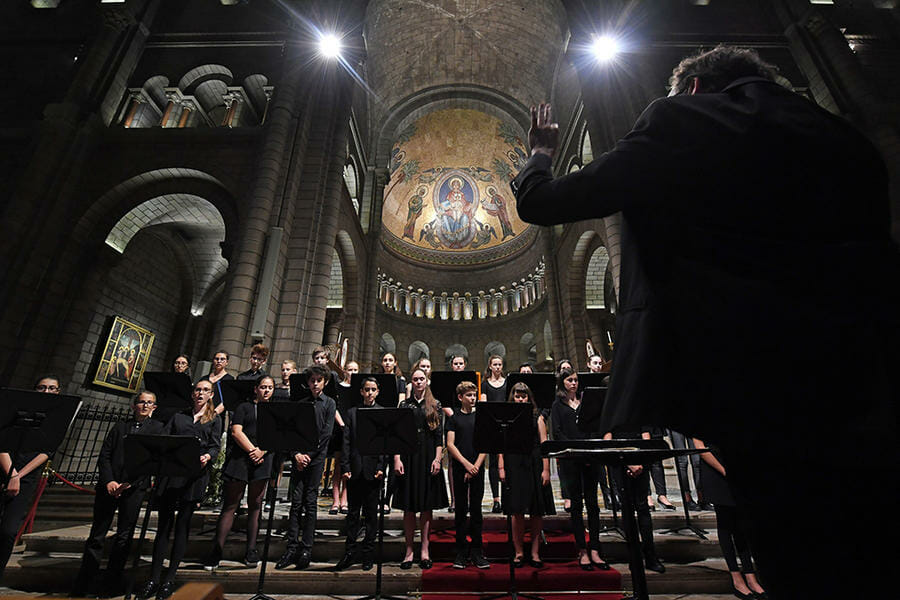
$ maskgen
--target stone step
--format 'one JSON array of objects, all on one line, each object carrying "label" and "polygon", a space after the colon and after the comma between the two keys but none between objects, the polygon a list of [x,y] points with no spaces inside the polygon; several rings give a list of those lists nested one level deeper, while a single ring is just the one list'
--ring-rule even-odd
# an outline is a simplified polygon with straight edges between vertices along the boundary
[{"label": "stone step", "polygon": [[[363,572],[358,565],[341,572],[334,572],[332,563],[314,562],[309,569],[301,571],[291,570],[275,571],[271,564],[267,567],[265,592],[276,594],[326,595],[331,597],[367,594],[374,591],[375,571]],[[80,556],[72,554],[56,554],[50,555],[27,553],[13,555],[4,575],[4,586],[25,592],[63,594],[67,592],[75,578],[80,562]],[[667,571],[663,574],[647,572],[648,587],[651,594],[729,594],[731,585],[726,565],[722,559],[707,559],[685,564],[666,562]],[[209,572],[196,565],[184,564],[178,573],[177,583],[198,582],[215,582],[222,585],[226,594],[251,594],[257,590],[259,567],[251,569],[235,563],[224,562],[215,572]],[[416,596],[421,586],[421,570],[417,567],[404,571],[395,564],[385,564],[383,578],[383,592],[387,594]],[[138,586],[147,579],[149,568],[149,556],[145,556],[136,573]],[[627,565],[614,563],[614,567],[622,573],[624,587],[630,590],[631,580]],[[507,569],[504,563],[495,563],[492,568]]]},{"label": "stone step", "polygon": [[[715,530],[708,530],[708,539],[702,540],[694,536],[665,534],[658,530],[655,535],[657,552],[662,559],[678,562],[692,562],[721,555]],[[38,554],[69,553],[76,554],[80,552],[90,529],[89,525],[78,525],[55,530],[31,533],[23,536],[25,552]],[[312,560],[335,563],[344,553],[344,536],[335,531],[317,530]],[[212,530],[191,533],[186,552],[186,560],[200,561],[210,552],[213,537]],[[405,546],[402,531],[398,529],[386,530],[384,541],[384,555],[386,561],[399,562],[402,558]],[[601,540],[601,554],[613,561],[626,560],[627,550],[625,542],[615,535],[602,535]],[[242,532],[235,532],[229,537],[224,550],[224,558],[228,560],[242,560],[245,550],[245,539]],[[575,554],[572,543],[552,543],[546,546],[545,559],[565,559]],[[488,560],[499,560],[509,556],[504,536],[501,541],[485,544],[485,552]],[[432,557],[437,560],[452,560],[454,553],[454,544],[432,540]],[[272,535],[270,556],[277,560],[286,547],[281,535]],[[148,552],[155,538],[155,531],[148,530],[143,551]],[[562,537],[568,542],[571,538],[563,532],[557,532],[556,539]],[[261,533],[259,540],[260,550],[265,539]],[[544,530],[553,535],[548,525]],[[109,549],[109,537],[107,543],[107,554]]]}]

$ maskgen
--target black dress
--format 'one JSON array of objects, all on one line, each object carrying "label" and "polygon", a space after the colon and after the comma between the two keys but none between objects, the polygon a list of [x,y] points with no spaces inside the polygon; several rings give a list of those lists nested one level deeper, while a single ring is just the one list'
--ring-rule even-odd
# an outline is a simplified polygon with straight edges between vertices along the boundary
[{"label": "black dress", "polygon": [[543,459],[540,449],[540,435],[538,427],[538,415],[534,415],[533,420],[533,445],[531,454],[503,454],[506,483],[503,490],[502,503],[504,514],[521,514],[526,513],[531,516],[552,515],[556,514],[551,484],[542,485],[541,476],[543,469]]},{"label": "black dress", "polygon": [[[270,451],[265,454],[263,462],[257,465],[252,461],[249,454],[232,438],[227,445],[226,457],[223,472],[226,477],[238,481],[249,482],[267,479],[271,476],[273,455]],[[253,402],[246,402],[239,405],[234,412],[231,425],[242,425],[242,431],[254,445],[257,445],[257,404]]]},{"label": "black dress", "polygon": [[166,433],[170,435],[191,435],[199,439],[201,449],[199,457],[203,454],[210,454],[210,459],[203,468],[199,476],[194,478],[178,477],[164,477],[160,484],[160,493],[174,494],[177,489],[180,500],[198,502],[203,498],[209,482],[210,470],[216,459],[220,450],[222,430],[222,419],[215,418],[206,423],[194,422],[192,413],[190,411],[175,414],[170,420],[166,427]]},{"label": "black dress", "polygon": [[[407,408],[414,411],[417,434],[418,453],[400,456],[404,466],[404,475],[397,477],[392,506],[400,510],[418,512],[444,508],[449,505],[443,468],[435,475],[431,475],[431,466],[436,456],[436,449],[443,446],[443,429],[441,424],[433,430],[429,428],[425,414],[425,400],[420,403],[411,398],[399,404],[401,408]],[[436,402],[436,409],[439,417],[443,415],[440,403]]]},{"label": "black dress", "polygon": [[[722,506],[735,506],[736,503],[726,478],[705,461],[701,459],[700,464],[700,478],[702,491],[704,500],[710,502],[717,507]],[[724,464],[721,455],[716,447],[710,447],[709,449],[719,462]]]}]

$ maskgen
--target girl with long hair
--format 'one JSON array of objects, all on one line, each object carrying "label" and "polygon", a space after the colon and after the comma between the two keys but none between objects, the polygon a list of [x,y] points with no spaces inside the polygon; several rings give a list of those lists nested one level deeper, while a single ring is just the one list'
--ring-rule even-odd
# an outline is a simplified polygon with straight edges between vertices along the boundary
[{"label": "girl with long hair", "polygon": [[[505,365],[503,357],[495,354],[489,357],[482,390],[481,400],[489,402],[504,402],[507,398],[507,382],[504,372]],[[500,483],[497,454],[490,454],[488,473],[493,500],[492,513],[501,513],[500,492]]]},{"label": "girl with long hair", "polygon": [[422,569],[429,569],[434,564],[430,558],[429,541],[433,510],[448,507],[448,501],[445,480],[441,464],[443,452],[442,412],[440,403],[433,396],[427,382],[427,376],[421,368],[411,373],[411,395],[399,405],[413,411],[417,430],[417,450],[413,455],[394,455],[394,471],[396,482],[393,501],[393,507],[404,511],[404,528],[406,547],[404,558],[400,565],[403,570],[411,568],[414,556],[414,538],[416,522],[416,513],[420,513],[421,549],[419,563]]},{"label": "girl with long hair", "polygon": [[531,554],[527,561],[532,566],[536,568],[544,567],[540,555],[540,545],[543,516],[556,514],[550,480],[550,466],[549,459],[541,455],[540,444],[548,439],[546,423],[537,406],[532,392],[526,384],[519,382],[512,386],[507,401],[531,404],[534,434],[531,454],[499,454],[499,476],[504,485],[503,512],[511,515],[512,523],[513,544],[515,552],[513,567],[521,567],[525,563],[524,548],[524,516],[527,512],[531,518]]}]

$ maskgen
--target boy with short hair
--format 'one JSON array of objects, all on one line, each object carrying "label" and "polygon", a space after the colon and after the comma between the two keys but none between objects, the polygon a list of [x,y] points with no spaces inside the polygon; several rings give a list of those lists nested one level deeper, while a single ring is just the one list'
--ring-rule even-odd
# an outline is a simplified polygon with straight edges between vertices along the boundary
[{"label": "boy with short hair", "polygon": [[[327,446],[332,434],[335,417],[336,404],[333,399],[322,393],[328,376],[328,370],[314,364],[303,372],[314,403],[318,436],[316,449],[308,453],[298,452],[292,453],[291,498],[286,550],[276,565],[276,569],[285,569],[294,562],[299,570],[309,566],[317,516],[317,499],[327,453]],[[301,512],[305,512],[302,527],[302,536],[299,540]]]},{"label": "boy with short hair", "polygon": [[268,347],[260,343],[251,346],[250,357],[250,369],[241,373],[237,377],[238,380],[256,380],[261,377],[269,374],[263,368],[265,365],[270,351]]},{"label": "boy with short hair", "polygon": [[[468,558],[477,568],[490,568],[490,563],[484,558],[482,542],[482,526],[483,520],[481,507],[484,491],[484,472],[483,465],[486,457],[485,453],[476,453],[474,449],[475,405],[477,398],[477,387],[473,382],[463,381],[456,387],[456,395],[462,407],[449,418],[447,428],[447,446],[450,457],[457,462],[452,471],[456,496],[455,526],[456,530],[456,558],[453,564],[453,568],[462,569],[466,567]],[[467,547],[467,533],[471,540],[471,548]]]},{"label": "boy with short hair", "polygon": [[[378,531],[377,518],[377,507],[379,494],[387,467],[387,457],[382,455],[364,456],[360,454],[356,438],[358,430],[358,412],[360,408],[371,409],[383,408],[375,402],[380,390],[376,379],[369,377],[362,382],[360,393],[363,399],[362,407],[354,406],[348,410],[343,433],[343,444],[341,456],[341,471],[348,490],[347,535],[345,549],[345,554],[335,567],[337,571],[345,569],[361,558],[362,570],[370,570],[373,565],[373,555],[375,538]],[[360,514],[361,510],[365,521],[365,538],[359,545],[356,540],[360,527]]]}]

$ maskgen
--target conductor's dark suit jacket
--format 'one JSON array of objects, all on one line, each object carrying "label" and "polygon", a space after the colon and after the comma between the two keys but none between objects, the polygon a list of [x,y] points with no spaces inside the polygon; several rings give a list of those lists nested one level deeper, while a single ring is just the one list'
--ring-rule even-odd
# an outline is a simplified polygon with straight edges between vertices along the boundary
[{"label": "conductor's dark suit jacket", "polygon": [[786,445],[831,461],[859,461],[860,452],[884,450],[895,436],[893,366],[897,364],[898,254],[890,239],[886,169],[873,145],[844,121],[789,90],[759,77],[736,80],[720,93],[675,96],[654,101],[639,118],[632,131],[611,150],[577,172],[554,180],[549,156],[534,155],[512,183],[521,219],[543,225],[622,214],[619,302],[615,356],[603,422],[606,431],[618,426],[662,425],[727,446],[777,455]]},{"label": "conductor's dark suit jacket", "polygon": [[[387,457],[382,455],[373,455],[363,456],[359,453],[357,444],[355,439],[358,431],[358,414],[359,406],[354,406],[348,410],[343,433],[343,445],[341,457],[341,467],[342,473],[351,473],[351,480],[358,480],[374,481],[376,471],[387,473]],[[370,408],[364,410],[374,410],[383,408],[376,403]]]}]

